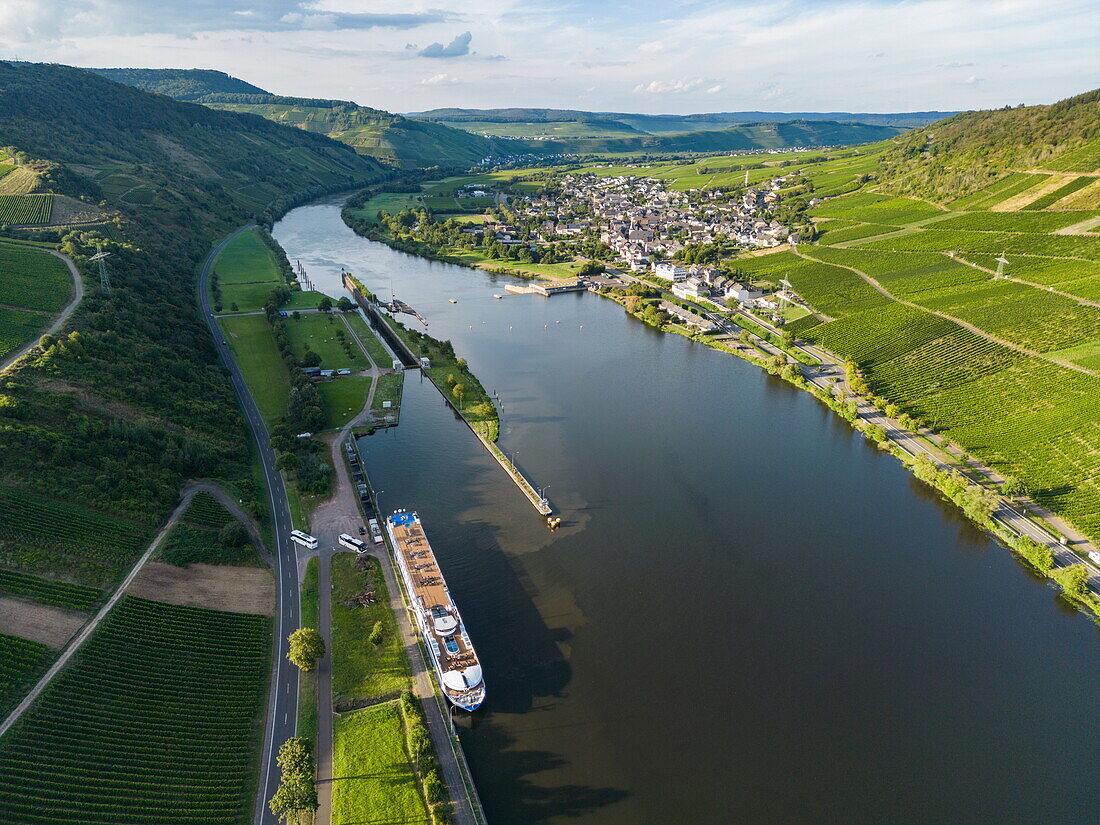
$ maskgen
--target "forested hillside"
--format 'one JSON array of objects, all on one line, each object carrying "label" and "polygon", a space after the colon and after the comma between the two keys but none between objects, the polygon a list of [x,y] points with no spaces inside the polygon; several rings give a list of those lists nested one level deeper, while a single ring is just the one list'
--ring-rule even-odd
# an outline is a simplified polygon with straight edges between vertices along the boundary
[{"label": "forested hillside", "polygon": [[360,154],[370,156],[389,164],[404,167],[467,167],[477,163],[490,154],[489,141],[482,137],[438,124],[413,120],[346,101],[259,95],[218,94],[205,96],[198,101],[212,108],[259,115],[279,123],[295,126],[306,131],[324,134],[351,146]]},{"label": "forested hillside", "polygon": [[[86,297],[62,335],[44,339],[36,354],[0,378],[0,564],[106,587],[126,569],[175,503],[183,479],[211,477],[226,481],[253,510],[261,512],[264,495],[250,473],[246,429],[195,302],[196,268],[215,240],[251,217],[324,191],[385,177],[380,165],[329,139],[251,117],[216,111],[136,90],[87,71],[60,66],[0,63],[0,141],[34,164],[49,162],[58,172],[43,185],[51,192],[103,201],[110,218],[101,225],[76,231],[58,229],[20,234],[59,243],[85,273]],[[87,258],[103,248],[114,290],[105,294]],[[112,194],[120,184],[150,192],[141,202]]]},{"label": "forested hillside", "polygon": [[179,100],[194,100],[206,94],[221,93],[266,94],[265,90],[220,71],[205,69],[146,69],[124,68],[99,68],[91,70],[112,80],[144,90],[169,96]]},{"label": "forested hillside", "polygon": [[1094,90],[1054,104],[967,113],[903,135],[883,156],[878,180],[893,191],[939,200],[959,199],[1015,172],[1094,173],[1100,168],[1100,90]]}]

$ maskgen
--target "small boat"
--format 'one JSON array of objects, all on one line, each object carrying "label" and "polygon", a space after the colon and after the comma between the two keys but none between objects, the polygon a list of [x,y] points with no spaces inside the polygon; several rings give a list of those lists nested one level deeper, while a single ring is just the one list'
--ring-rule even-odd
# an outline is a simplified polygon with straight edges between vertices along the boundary
[{"label": "small boat", "polygon": [[449,302],[452,304],[456,304],[457,302],[457,300],[452,298],[453,299],[449,299]]},{"label": "small boat", "polygon": [[495,299],[501,299],[504,297],[500,294],[493,294],[492,298],[493,297]]}]

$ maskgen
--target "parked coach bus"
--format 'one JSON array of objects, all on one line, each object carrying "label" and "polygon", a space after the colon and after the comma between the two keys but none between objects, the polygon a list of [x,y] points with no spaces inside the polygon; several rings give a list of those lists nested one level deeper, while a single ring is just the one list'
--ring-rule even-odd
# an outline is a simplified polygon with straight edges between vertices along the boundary
[{"label": "parked coach bus", "polygon": [[317,549],[318,545],[318,541],[315,537],[297,529],[291,531],[291,539],[298,544],[303,546],[311,550]]},{"label": "parked coach bus", "polygon": [[341,534],[339,537],[339,544],[348,549],[357,552],[362,552],[366,550],[366,546],[364,542],[348,534]]}]

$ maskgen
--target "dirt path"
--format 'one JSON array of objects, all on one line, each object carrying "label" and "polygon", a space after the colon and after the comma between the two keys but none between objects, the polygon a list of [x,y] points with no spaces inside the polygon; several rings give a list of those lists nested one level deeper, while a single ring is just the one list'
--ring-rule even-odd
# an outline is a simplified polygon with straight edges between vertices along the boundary
[{"label": "dirt path", "polygon": [[34,339],[16,351],[0,361],[0,372],[4,372],[35,348],[42,335],[57,333],[68,319],[84,297],[84,288],[82,279],[72,260],[61,253],[54,250],[41,249],[40,251],[53,255],[63,261],[69,270],[74,286],[74,294],[72,299],[63,309],[51,325]]}]

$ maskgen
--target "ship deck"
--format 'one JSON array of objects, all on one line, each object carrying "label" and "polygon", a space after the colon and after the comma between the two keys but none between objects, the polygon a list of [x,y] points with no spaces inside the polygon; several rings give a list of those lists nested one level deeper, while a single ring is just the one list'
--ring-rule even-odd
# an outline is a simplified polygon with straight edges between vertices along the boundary
[{"label": "ship deck", "polygon": [[479,663],[466,634],[456,607],[453,603],[433,552],[418,520],[397,524],[391,523],[391,531],[396,543],[396,551],[400,554],[412,586],[411,596],[417,608],[427,617],[426,622],[430,627],[435,619],[450,616],[459,622],[459,631],[449,635],[432,630],[431,634],[437,646],[440,664],[444,671],[456,670],[460,671]]}]

